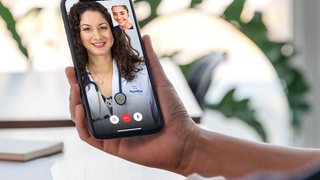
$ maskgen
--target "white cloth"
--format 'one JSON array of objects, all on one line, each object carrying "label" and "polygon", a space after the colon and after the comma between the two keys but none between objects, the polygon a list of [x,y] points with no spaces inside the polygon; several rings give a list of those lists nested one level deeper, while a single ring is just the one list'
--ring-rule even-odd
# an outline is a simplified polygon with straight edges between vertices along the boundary
[{"label": "white cloth", "polygon": [[192,174],[188,176],[186,180],[226,180],[225,178],[221,176],[213,177],[206,177],[208,178],[204,177],[200,176],[201,175],[194,173],[196,174]]}]

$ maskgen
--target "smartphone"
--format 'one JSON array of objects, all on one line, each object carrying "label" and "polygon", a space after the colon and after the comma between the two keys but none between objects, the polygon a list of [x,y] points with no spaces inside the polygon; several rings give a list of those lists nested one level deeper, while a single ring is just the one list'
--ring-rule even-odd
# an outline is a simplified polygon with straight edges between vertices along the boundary
[{"label": "smartphone", "polygon": [[152,79],[147,58],[142,41],[132,2],[131,0],[104,0],[100,1],[80,0],[62,0],[60,6],[68,41],[74,65],[84,107],[89,131],[94,138],[99,139],[107,139],[150,134],[159,132],[162,128],[164,124],[157,96]]}]

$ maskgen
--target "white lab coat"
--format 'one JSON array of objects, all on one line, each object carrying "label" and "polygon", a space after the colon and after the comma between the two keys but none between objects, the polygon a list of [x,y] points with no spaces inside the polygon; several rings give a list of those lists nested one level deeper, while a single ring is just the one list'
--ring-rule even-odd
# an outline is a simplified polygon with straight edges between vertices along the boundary
[{"label": "white lab coat", "polygon": [[[122,91],[126,96],[126,102],[123,106],[118,105],[115,101],[115,94],[120,93],[119,86],[119,73],[117,67],[116,61],[114,59],[113,64],[112,93],[112,99],[113,115],[117,115],[119,118],[119,123],[115,125],[110,122],[110,118],[108,118],[94,122],[94,128],[98,134],[102,135],[105,134],[116,133],[120,130],[136,128],[141,128],[141,130],[152,129],[156,127],[155,123],[156,119],[153,117],[158,117],[157,111],[150,82],[148,77],[147,70],[145,65],[141,65],[142,71],[138,72],[135,79],[131,82],[127,82],[124,78],[121,78],[122,86]],[[89,84],[86,88],[88,102],[91,111],[95,117],[99,117],[99,102],[96,91],[94,85]],[[99,97],[101,105],[100,107],[101,113],[101,118],[106,117],[110,117],[111,115],[101,96],[99,91]],[[127,114],[131,116],[131,120],[128,124],[122,121],[122,114]],[[133,115],[137,112],[141,113],[143,117],[142,121],[135,121]],[[90,81],[93,81],[90,75],[89,76]]]}]

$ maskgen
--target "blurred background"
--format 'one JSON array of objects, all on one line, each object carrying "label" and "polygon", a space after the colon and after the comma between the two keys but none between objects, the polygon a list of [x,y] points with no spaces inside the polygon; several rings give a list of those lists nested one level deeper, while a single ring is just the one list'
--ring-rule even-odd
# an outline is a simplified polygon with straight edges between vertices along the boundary
[{"label": "blurred background", "polygon": [[[320,41],[319,34],[320,15],[318,11],[320,4],[317,0],[303,1],[299,0],[135,0],[134,4],[142,35],[149,34],[156,52],[162,62],[169,62],[178,67],[173,71],[181,71],[203,112],[198,125],[206,129],[238,137],[256,141],[263,141],[281,145],[309,147],[320,147],[320,120],[320,103],[319,58]],[[6,127],[5,123],[29,121],[51,121],[69,120],[68,103],[69,88],[64,73],[65,66],[73,66],[59,7],[61,0],[28,0],[0,0],[0,81],[2,85],[0,89],[0,128]]]}]

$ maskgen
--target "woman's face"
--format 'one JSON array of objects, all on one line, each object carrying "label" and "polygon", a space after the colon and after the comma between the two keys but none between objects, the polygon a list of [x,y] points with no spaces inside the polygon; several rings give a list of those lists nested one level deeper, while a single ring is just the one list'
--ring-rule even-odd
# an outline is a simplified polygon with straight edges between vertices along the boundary
[{"label": "woman's face", "polygon": [[119,25],[126,25],[124,24],[128,23],[129,14],[125,9],[124,7],[120,6],[116,6],[112,8],[113,17],[115,21],[119,23]]},{"label": "woman's face", "polygon": [[100,56],[104,56],[111,55],[111,48],[114,42],[114,40],[110,26],[106,19],[105,20],[103,16],[100,12],[96,11],[86,11],[81,15],[80,28],[80,35],[83,46],[87,49],[88,55]]}]

